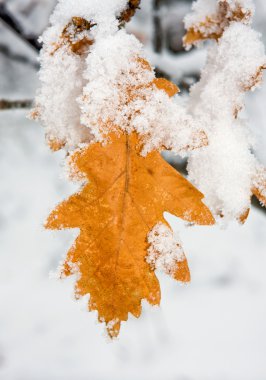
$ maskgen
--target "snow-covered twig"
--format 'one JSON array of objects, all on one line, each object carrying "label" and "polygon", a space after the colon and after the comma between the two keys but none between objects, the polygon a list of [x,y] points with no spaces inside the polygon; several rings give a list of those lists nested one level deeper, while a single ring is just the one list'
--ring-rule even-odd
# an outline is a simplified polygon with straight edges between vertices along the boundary
[{"label": "snow-covered twig", "polygon": [[[207,62],[202,72],[201,79],[192,89],[189,104],[189,110],[193,117],[200,121],[208,139],[208,146],[191,153],[189,158],[188,169],[190,179],[205,195],[207,203],[216,217],[225,220],[237,219],[244,222],[248,214],[252,193],[261,194],[266,182],[261,173],[265,173],[252,153],[253,141],[252,135],[247,127],[247,122],[240,112],[244,107],[245,93],[249,90],[254,90],[260,83],[262,79],[262,71],[266,63],[266,58],[263,45],[258,34],[251,27],[252,16],[254,11],[253,3],[249,0],[228,0],[212,1],[199,0],[194,3],[192,14],[187,16],[185,21],[188,33],[184,40],[189,45],[211,37],[215,41],[209,48]],[[260,183],[260,191],[255,191]],[[257,179],[259,174],[261,179]]]}]

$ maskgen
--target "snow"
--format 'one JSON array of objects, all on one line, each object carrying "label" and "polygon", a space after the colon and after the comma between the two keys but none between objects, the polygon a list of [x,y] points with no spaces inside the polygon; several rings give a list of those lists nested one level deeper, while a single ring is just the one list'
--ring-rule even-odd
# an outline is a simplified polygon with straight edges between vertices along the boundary
[{"label": "snow", "polygon": [[[132,36],[122,30],[95,43],[87,59],[87,67],[83,76],[89,81],[84,88],[83,95],[79,101],[81,109],[81,121],[83,125],[88,126],[97,141],[103,141],[107,134],[118,126],[120,130],[129,132],[136,131],[143,137],[144,146],[143,155],[162,146],[180,153],[189,144],[193,145],[192,135],[197,133],[200,129],[186,112],[182,103],[178,98],[170,99],[165,92],[150,85],[155,78],[154,73],[144,62],[144,58],[139,58],[143,54],[141,44]],[[116,60],[119,55],[119,62]]]},{"label": "snow", "polygon": [[[118,25],[115,16],[121,7],[121,1],[113,4],[109,3],[103,11],[97,2],[85,3],[81,1],[76,4],[71,1],[59,2],[51,18],[51,25],[43,35],[44,48],[41,53],[41,69],[39,75],[41,86],[36,98],[36,108],[33,113],[39,118],[45,127],[48,141],[65,143],[67,151],[77,148],[82,143],[89,143],[93,141],[106,142],[108,133],[118,129],[129,133],[135,130],[143,137],[143,155],[148,154],[151,150],[164,148],[172,150],[176,153],[184,154],[187,146],[193,149],[201,144],[200,134],[201,130],[199,123],[187,114],[182,101],[177,97],[171,99],[163,90],[159,90],[153,83],[155,76],[154,72],[147,62],[142,45],[134,36],[127,33],[124,29],[118,31]],[[96,24],[89,30],[82,31],[82,36],[93,42],[82,54],[74,54],[62,32],[74,16],[83,18]]]},{"label": "snow", "polygon": [[197,0],[199,1],[194,1],[192,4],[192,12],[185,16],[185,21],[184,19],[186,29],[188,29],[192,26],[197,24],[205,20],[208,16],[216,14],[216,13],[218,9],[218,2],[215,0]]},{"label": "snow", "polygon": [[207,35],[214,34],[220,35],[221,33],[227,25],[227,20],[231,21],[239,17],[238,13],[241,12],[244,16],[242,20],[243,23],[249,24],[251,20],[255,10],[253,0],[198,0],[192,3],[192,12],[186,15],[184,21],[186,30],[195,28],[205,36]]},{"label": "snow", "polygon": [[256,179],[257,168],[260,166],[252,152],[253,144],[253,136],[247,125],[247,120],[239,113],[244,107],[245,93],[249,88],[253,89],[260,84],[260,78],[254,79],[266,62],[266,58],[259,34],[246,25],[234,21],[225,31],[218,44],[214,44],[209,48],[207,62],[202,72],[201,80],[192,88],[189,108],[192,114],[196,119],[201,120],[203,130],[206,134],[209,142],[208,146],[195,150],[190,154],[188,166],[189,178],[205,195],[206,203],[217,218],[221,215],[223,223],[234,219],[240,219],[245,213],[249,207],[252,188]]},{"label": "snow", "polygon": [[[51,25],[43,34],[42,39],[44,46],[42,50],[40,58],[41,68],[39,75],[42,85],[36,97],[36,108],[32,114],[39,117],[46,128],[46,132],[48,141],[56,141],[67,143],[68,148],[77,147],[79,143],[87,142],[91,141],[90,132],[82,125],[79,105],[77,102],[78,97],[82,95],[82,91],[85,84],[83,77],[83,73],[85,69],[85,59],[88,54],[88,50],[83,54],[74,54],[64,40],[62,34],[65,28],[71,21],[73,17],[80,17],[97,24],[93,31],[89,30],[83,30],[78,37],[79,39],[86,38],[92,41],[97,37],[105,36],[112,32],[117,30],[118,26],[115,16],[118,13],[125,7],[126,1],[117,0],[113,2],[107,1],[103,3],[82,0],[78,1],[59,1],[50,19]],[[70,26],[70,33],[74,33],[74,25],[71,30]],[[72,44],[75,36],[70,35]]]},{"label": "snow", "polygon": [[[67,141],[73,146],[83,141],[87,132],[80,124],[80,113],[78,105],[75,99],[79,96],[83,86],[82,71],[84,63],[80,56],[68,53],[65,47],[57,51],[53,58],[50,57],[52,67],[40,72],[40,79],[44,84],[41,89],[36,98],[37,112],[41,113],[42,122],[47,126],[46,131],[49,140],[53,141],[57,140],[62,141]],[[41,59],[41,65],[47,55],[51,56],[49,52],[43,52]]]},{"label": "snow", "polygon": [[[92,20],[104,28],[109,27],[115,22],[115,16],[119,15],[126,6],[127,4],[127,0],[101,0],[101,2],[96,1],[92,0],[59,0],[54,12],[50,19],[52,25],[59,25],[64,28],[65,25],[68,24],[72,17],[79,17],[83,18],[87,20]],[[106,30],[105,34],[111,31]],[[102,25],[107,24],[106,26]]]},{"label": "snow", "polygon": [[169,227],[162,223],[158,223],[150,232],[148,235],[148,242],[150,245],[148,249],[148,254],[146,260],[150,265],[153,269],[160,270],[168,274],[173,275],[178,268],[178,262],[184,261],[185,257],[182,249],[180,240],[177,236],[173,236],[173,233]]},{"label": "snow", "polygon": [[[114,35],[98,40],[92,48],[87,60],[87,66],[84,75],[87,82],[80,100],[81,112],[81,120],[84,125],[88,126],[95,137],[96,141],[100,141],[104,139],[104,135],[113,130],[118,126],[123,130],[127,129],[130,120],[130,116],[133,112],[132,106],[128,105],[130,96],[129,91],[132,86],[142,87],[153,80],[154,76],[153,72],[145,68],[140,58],[142,51],[142,47],[135,37],[127,34],[124,30],[121,30]],[[146,92],[144,88],[140,93]]]}]

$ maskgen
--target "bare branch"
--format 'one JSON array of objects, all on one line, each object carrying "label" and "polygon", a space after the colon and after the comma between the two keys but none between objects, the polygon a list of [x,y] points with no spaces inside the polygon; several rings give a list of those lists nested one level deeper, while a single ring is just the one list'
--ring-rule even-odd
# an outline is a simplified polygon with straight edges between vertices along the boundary
[{"label": "bare branch", "polygon": [[41,50],[41,45],[38,40],[38,36],[29,35],[24,31],[22,27],[18,21],[8,10],[5,4],[0,2],[0,20],[11,30],[15,33],[24,41],[32,47],[37,51]]},{"label": "bare branch", "polygon": [[19,109],[31,108],[32,104],[33,104],[33,100],[14,100],[0,99],[0,110]]},{"label": "bare branch", "polygon": [[163,32],[161,23],[160,14],[159,13],[161,4],[161,0],[153,0],[153,26],[154,30],[153,45],[154,50],[156,53],[160,53],[162,52],[163,44]]}]

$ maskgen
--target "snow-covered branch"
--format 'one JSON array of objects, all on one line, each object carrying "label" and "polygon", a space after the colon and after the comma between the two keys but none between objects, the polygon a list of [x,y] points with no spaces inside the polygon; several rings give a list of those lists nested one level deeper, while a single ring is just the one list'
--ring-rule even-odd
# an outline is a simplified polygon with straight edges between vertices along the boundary
[{"label": "snow-covered branch", "polygon": [[188,166],[189,177],[205,195],[207,203],[216,216],[228,220],[236,218],[244,222],[248,214],[252,192],[256,185],[257,173],[262,173],[262,168],[251,151],[254,143],[252,135],[247,126],[247,121],[240,112],[244,107],[245,93],[249,90],[254,90],[260,83],[262,79],[262,71],[266,63],[264,47],[260,39],[260,35],[250,26],[254,10],[253,5],[250,1],[210,1],[212,7],[207,7],[206,2],[200,0],[194,4],[194,12],[186,18],[188,33],[185,39],[186,43],[198,43],[200,39],[213,38],[215,42],[209,47],[207,62],[203,70],[200,81],[192,88],[189,104],[189,111],[196,119],[200,120],[208,139],[209,145],[190,154]]}]

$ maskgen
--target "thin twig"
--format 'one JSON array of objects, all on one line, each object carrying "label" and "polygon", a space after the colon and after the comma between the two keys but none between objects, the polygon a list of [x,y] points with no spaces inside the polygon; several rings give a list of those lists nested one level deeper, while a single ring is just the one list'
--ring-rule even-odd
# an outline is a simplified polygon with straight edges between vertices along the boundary
[{"label": "thin twig", "polygon": [[20,109],[31,108],[33,103],[33,100],[14,100],[0,99],[0,110]]}]

